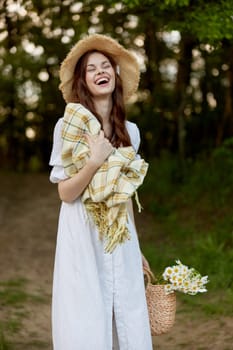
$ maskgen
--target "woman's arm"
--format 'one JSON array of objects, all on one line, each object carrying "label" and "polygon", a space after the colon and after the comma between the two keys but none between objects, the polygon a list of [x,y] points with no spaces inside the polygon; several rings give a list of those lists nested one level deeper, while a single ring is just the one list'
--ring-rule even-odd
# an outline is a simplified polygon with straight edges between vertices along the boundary
[{"label": "woman's arm", "polygon": [[90,148],[90,157],[85,166],[76,174],[71,178],[61,181],[58,185],[58,189],[59,195],[61,200],[65,202],[72,202],[80,196],[83,192],[100,166],[101,166],[107,157],[112,153],[113,147],[109,141],[109,140],[104,137],[103,131],[100,131],[100,134],[96,136],[86,135],[87,140]]},{"label": "woman's arm", "polygon": [[80,196],[89,183],[96,172],[98,168],[98,166],[94,163],[89,160],[83,168],[77,173],[72,177],[64,180],[60,181],[58,185],[58,191],[60,199],[65,202],[72,202]]}]

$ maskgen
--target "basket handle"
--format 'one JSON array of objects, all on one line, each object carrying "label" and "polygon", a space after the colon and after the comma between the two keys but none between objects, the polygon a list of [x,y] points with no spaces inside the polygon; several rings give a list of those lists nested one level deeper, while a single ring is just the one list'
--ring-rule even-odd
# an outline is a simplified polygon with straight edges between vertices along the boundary
[{"label": "basket handle", "polygon": [[156,279],[153,273],[150,269],[144,267],[143,270],[145,276],[146,276],[148,283],[153,283],[151,282],[156,280]]}]

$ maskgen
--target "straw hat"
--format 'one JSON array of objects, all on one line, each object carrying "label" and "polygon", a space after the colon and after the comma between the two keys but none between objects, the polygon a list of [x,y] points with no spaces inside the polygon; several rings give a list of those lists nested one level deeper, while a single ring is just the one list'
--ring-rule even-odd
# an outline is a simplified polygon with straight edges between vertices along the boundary
[{"label": "straw hat", "polygon": [[122,80],[124,101],[127,101],[137,89],[138,87],[140,75],[138,63],[134,55],[127,50],[115,40],[105,35],[96,34],[92,34],[77,42],[70,51],[62,63],[59,74],[61,82],[59,88],[62,92],[64,98],[67,103],[75,101],[72,91],[73,77],[76,64],[82,55],[91,50],[97,50],[102,51],[111,56],[119,67],[119,73]]}]

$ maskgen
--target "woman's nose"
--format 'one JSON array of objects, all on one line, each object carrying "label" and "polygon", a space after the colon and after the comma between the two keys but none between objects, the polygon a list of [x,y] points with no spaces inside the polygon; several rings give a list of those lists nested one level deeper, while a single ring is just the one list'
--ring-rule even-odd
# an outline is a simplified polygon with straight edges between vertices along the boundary
[{"label": "woman's nose", "polygon": [[105,71],[101,68],[99,69],[98,70],[97,74],[103,74],[104,72]]}]

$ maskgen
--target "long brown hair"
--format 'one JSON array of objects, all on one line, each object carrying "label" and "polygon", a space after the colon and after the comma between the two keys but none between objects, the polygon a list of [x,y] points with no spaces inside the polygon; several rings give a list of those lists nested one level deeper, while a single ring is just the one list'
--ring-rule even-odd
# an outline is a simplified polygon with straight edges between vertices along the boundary
[{"label": "long brown hair", "polygon": [[116,81],[114,90],[112,94],[113,105],[111,113],[111,119],[113,131],[113,136],[111,142],[115,147],[126,146],[130,146],[131,144],[130,138],[125,125],[126,118],[125,107],[123,99],[123,91],[122,82],[120,77],[117,73],[117,65],[113,58],[107,54],[103,51],[92,50],[85,53],[78,61],[75,68],[72,88],[75,98],[75,102],[80,103],[94,114],[99,121],[103,129],[103,124],[101,116],[97,112],[94,105],[91,94],[87,86],[85,77],[86,75],[86,71],[87,61],[90,55],[95,52],[98,52],[104,55],[110,62],[115,72]]}]

